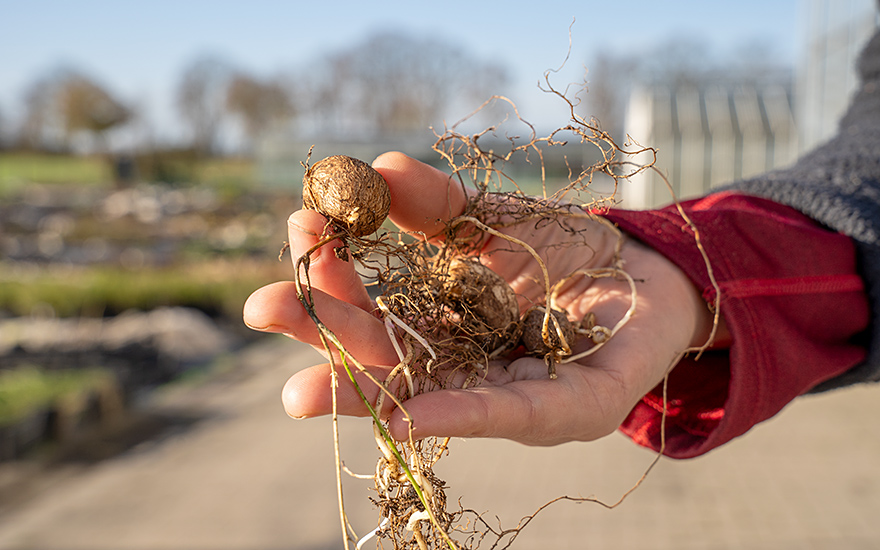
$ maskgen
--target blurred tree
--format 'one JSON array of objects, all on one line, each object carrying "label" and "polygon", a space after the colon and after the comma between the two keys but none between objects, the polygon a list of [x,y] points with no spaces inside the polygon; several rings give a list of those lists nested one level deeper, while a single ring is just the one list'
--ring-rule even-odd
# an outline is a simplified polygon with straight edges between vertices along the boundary
[{"label": "blurred tree", "polygon": [[185,69],[177,89],[177,107],[183,119],[190,129],[193,148],[201,154],[210,155],[216,152],[218,135],[226,104],[226,95],[232,73],[233,72],[229,64],[217,57],[206,56],[197,59]]},{"label": "blurred tree", "polygon": [[4,149],[7,143],[7,139],[8,125],[6,117],[4,111],[0,110],[0,150]]},{"label": "blurred tree", "polygon": [[245,132],[249,138],[252,148],[256,139],[273,125],[285,122],[295,114],[294,108],[290,98],[284,86],[276,81],[261,82],[245,74],[238,74],[232,78],[227,90],[226,107],[229,112],[240,117],[243,122]]},{"label": "blurred tree", "polygon": [[709,79],[731,71],[736,62],[717,58],[711,50],[709,43],[699,37],[683,34],[671,37],[651,48],[650,55],[638,53],[602,50],[598,51],[589,63],[589,91],[585,99],[586,117],[596,117],[604,130],[608,131],[615,139],[623,140],[625,111],[634,86],[648,84],[659,85],[673,89],[699,85]]},{"label": "blurred tree", "polygon": [[132,117],[132,111],[118,100],[105,88],[79,70],[67,67],[60,67],[40,76],[26,90],[24,99],[26,112],[18,134],[17,145],[24,148],[57,150],[70,147],[72,140],[82,134],[87,134],[97,141],[96,147],[100,150],[105,150],[105,132],[126,123]]},{"label": "blurred tree", "polygon": [[327,56],[309,70],[307,76],[300,79],[299,102],[323,130],[332,133],[360,132],[365,133],[395,133],[419,130],[442,123],[442,118],[457,101],[471,109],[493,94],[500,93],[507,79],[504,68],[496,64],[480,62],[466,52],[448,43],[428,38],[417,38],[403,34],[387,32],[375,35],[349,49]]},{"label": "blurred tree", "polygon": [[105,132],[128,121],[132,115],[131,110],[112,97],[108,91],[89,78],[77,72],[71,72],[62,77],[58,85],[56,100],[65,135],[69,142],[76,134],[84,132],[97,137],[99,150],[106,151]]},{"label": "blurred tree", "polygon": [[712,56],[711,46],[706,40],[693,36],[679,35],[660,43],[656,48],[652,48],[651,56],[639,56],[639,73],[646,78],[676,88],[697,84],[703,80],[708,72],[725,63]]},{"label": "blurred tree", "polygon": [[623,127],[629,93],[633,83],[633,74],[639,66],[638,58],[631,56],[616,55],[604,50],[597,53],[589,65],[588,93],[585,98],[586,110],[584,114],[587,119],[594,119],[598,121],[602,129],[610,133],[616,140],[620,140],[624,133]]},{"label": "blurred tree", "polygon": [[[41,149],[51,147],[50,130],[51,121],[55,118],[53,114],[54,107],[55,79],[52,75],[44,75],[33,82],[25,91],[24,96],[25,114],[16,139],[16,147],[24,149]],[[56,145],[59,140],[54,140]]]},{"label": "blurred tree", "polygon": [[638,53],[602,50],[596,53],[588,64],[589,74],[589,88],[581,114],[598,119],[602,127],[621,143],[625,139],[624,120],[631,93],[636,86],[659,86],[672,91],[684,88],[698,89],[712,83],[741,83],[765,80],[779,81],[791,73],[791,68],[786,66],[766,41],[749,41],[738,44],[726,55],[720,55],[712,50],[710,42],[693,35],[680,34],[661,42],[650,49],[650,55]]},{"label": "blurred tree", "polygon": [[784,73],[791,73],[792,69],[781,60],[781,56],[772,43],[766,39],[757,38],[740,44],[732,51],[728,65],[728,71],[734,74],[736,78],[749,78],[755,80],[770,78],[775,78]]}]

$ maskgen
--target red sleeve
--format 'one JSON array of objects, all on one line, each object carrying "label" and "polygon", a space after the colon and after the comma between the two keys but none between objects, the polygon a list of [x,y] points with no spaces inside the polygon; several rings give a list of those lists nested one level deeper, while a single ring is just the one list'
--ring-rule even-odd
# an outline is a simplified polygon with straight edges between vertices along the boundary
[{"label": "red sleeve", "polygon": [[[687,357],[670,373],[665,454],[677,458],[695,457],[727,442],[779,412],[790,401],[824,381],[842,373],[861,362],[866,356],[865,332],[869,323],[869,305],[851,239],[827,229],[790,207],[748,195],[726,192],[687,202],[682,205],[697,228],[720,289],[720,310],[732,338],[730,349],[707,352],[697,361]],[[703,259],[696,247],[694,236],[673,205],[660,210],[644,211],[611,210],[604,215],[631,236],[646,243],[678,265],[703,292],[704,298],[711,304],[716,296]],[[621,430],[639,444],[659,450],[662,402],[660,386],[643,398],[621,426]]]}]

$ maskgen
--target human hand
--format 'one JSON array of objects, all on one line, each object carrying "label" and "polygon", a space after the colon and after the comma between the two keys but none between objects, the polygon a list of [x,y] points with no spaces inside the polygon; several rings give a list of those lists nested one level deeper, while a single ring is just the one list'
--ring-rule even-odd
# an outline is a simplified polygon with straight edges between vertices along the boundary
[{"label": "human hand", "polygon": [[[412,421],[411,432],[414,437],[445,436],[506,438],[532,445],[551,445],[573,440],[594,440],[615,431],[641,397],[657,385],[683,350],[706,342],[714,320],[696,287],[674,264],[658,253],[634,241],[626,239],[619,253],[627,272],[638,281],[638,308],[628,324],[591,356],[557,367],[558,379],[550,380],[543,359],[530,357],[494,361],[479,386],[463,389],[441,389],[420,394],[402,403]],[[316,308],[324,324],[339,337],[346,349],[381,380],[399,362],[381,320],[352,263],[340,260],[332,253],[333,243],[314,252],[308,271]],[[461,213],[466,203],[463,189],[442,172],[395,152],[380,156],[372,165],[388,181],[392,198],[391,218],[402,230],[438,234],[444,221]],[[604,224],[584,218],[572,220],[587,238],[583,250],[556,250],[553,246],[569,237],[559,225],[526,223],[504,228],[505,233],[530,244],[541,255],[553,283],[580,268],[606,266],[613,257],[618,237]],[[293,282],[280,282],[259,289],[248,300],[243,311],[246,324],[257,330],[280,332],[322,349],[317,329],[298,300]],[[615,325],[631,305],[629,283],[613,278],[593,279],[579,276],[561,290],[557,302],[574,319],[581,319],[591,311],[602,324]],[[507,280],[518,296],[523,310],[544,297],[540,271],[532,256],[510,251],[510,242],[494,236],[484,246],[480,260]],[[330,365],[308,367],[292,376],[282,392],[287,414],[302,419],[331,413]],[[294,259],[318,242],[327,222],[319,213],[302,209],[289,218],[289,242]],[[363,416],[369,412],[349,381],[342,376],[337,396],[339,414]],[[382,412],[395,439],[405,439],[411,431],[405,413],[386,400]],[[380,390],[360,374],[358,382],[368,399],[375,401]],[[575,353],[590,346],[583,340],[573,346]]]}]

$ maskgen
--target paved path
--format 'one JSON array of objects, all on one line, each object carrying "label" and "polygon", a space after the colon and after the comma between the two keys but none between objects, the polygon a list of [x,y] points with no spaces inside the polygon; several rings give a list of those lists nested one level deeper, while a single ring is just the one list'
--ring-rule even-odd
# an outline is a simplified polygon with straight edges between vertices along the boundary
[{"label": "paved path", "polygon": [[[279,404],[279,390],[289,375],[316,358],[312,351],[284,339],[269,339],[246,351],[238,376],[222,376],[204,384],[179,387],[159,397],[157,407],[166,413],[202,419],[151,443],[142,444],[114,458],[87,465],[70,465],[54,470],[32,484],[28,497],[0,515],[0,549],[105,550],[266,550],[279,549],[324,550],[340,548],[329,420],[296,421],[286,418]],[[512,547],[521,549],[710,550],[855,550],[880,548],[880,411],[880,386],[803,399],[743,438],[702,458],[680,462],[663,459],[635,494],[613,511],[591,504],[557,503],[538,515]],[[503,441],[454,441],[450,455],[437,464],[436,473],[450,485],[450,501],[461,495],[466,506],[498,515],[508,527],[553,497],[569,493],[615,501],[642,473],[653,456],[616,434],[599,442],[535,449]],[[343,456],[351,470],[370,472],[377,458],[367,421],[348,419],[342,426]],[[353,524],[363,533],[375,525],[376,515],[367,500],[366,482],[350,484],[346,497]]]}]

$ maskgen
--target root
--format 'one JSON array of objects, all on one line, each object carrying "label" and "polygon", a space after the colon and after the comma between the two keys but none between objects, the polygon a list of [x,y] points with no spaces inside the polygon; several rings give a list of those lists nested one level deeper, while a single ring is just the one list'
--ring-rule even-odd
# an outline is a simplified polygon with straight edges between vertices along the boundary
[{"label": "root", "polygon": [[[592,326],[587,334],[593,341],[595,345],[586,351],[566,357],[559,362],[564,364],[576,361],[593,354],[603,346],[626,325],[636,311],[637,301],[637,291],[634,279],[625,271],[618,267],[605,268],[577,271],[569,277],[580,275],[595,278],[619,276],[625,279],[630,288],[631,296],[631,303],[624,315],[611,329],[601,326]],[[567,278],[560,281],[550,294],[550,303],[555,302],[557,290],[569,279]]]},{"label": "root", "polygon": [[[568,107],[569,123],[541,138],[521,116],[512,100],[496,95],[469,116],[438,134],[433,149],[448,163],[454,183],[467,188],[469,198],[463,214],[447,222],[440,239],[387,231],[367,237],[327,228],[327,234],[293,263],[298,299],[317,328],[331,364],[333,430],[341,527],[346,550],[352,541],[359,550],[376,537],[398,549],[475,548],[488,537],[495,537],[492,547],[508,547],[536,515],[558,501],[588,501],[614,509],[639,487],[665,451],[666,383],[664,378],[660,451],[638,481],[613,504],[596,499],[561,496],[539,507],[512,529],[494,528],[472,510],[447,510],[446,484],[432,473],[437,462],[449,452],[449,439],[414,439],[412,418],[404,405],[406,400],[421,393],[449,387],[464,388],[479,384],[488,372],[490,360],[504,357],[520,346],[521,326],[489,327],[450,285],[450,262],[463,256],[478,256],[489,238],[504,239],[510,251],[521,252],[539,268],[542,297],[531,306],[542,310],[541,338],[549,351],[544,356],[550,378],[556,378],[556,370],[597,352],[623,330],[638,309],[637,284],[620,260],[621,233],[597,214],[614,204],[618,185],[642,171],[654,169],[656,151],[648,146],[621,147],[594,121],[586,121],[575,112],[576,101],[554,89],[545,73],[547,91],[560,97]],[[322,321],[312,298],[309,268],[314,251],[339,239],[364,278],[372,279],[379,288],[375,313],[382,321],[399,361],[381,381],[369,372]],[[551,314],[563,289],[575,278],[613,278],[629,285],[630,307],[612,326],[598,325],[592,315],[579,322],[576,335],[592,340],[593,346],[576,354],[559,320]],[[343,371],[370,414],[379,457],[374,475],[354,475],[341,463],[336,392]],[[618,238],[609,265],[579,268],[553,281],[541,253],[593,249],[583,228],[585,222],[603,224]],[[359,538],[348,523],[343,495],[342,473],[373,479],[376,495],[372,500],[380,512],[376,528]],[[508,106],[513,113],[510,122],[526,128],[526,139],[504,135],[505,150],[483,144],[501,133],[500,124],[469,136],[458,132],[457,126],[495,102]],[[565,135],[597,150],[599,160],[590,166],[569,167],[568,179],[562,182],[549,182],[544,165],[545,149],[566,145]],[[541,251],[504,231],[518,224],[556,225],[567,238]],[[539,175],[540,195],[529,195],[505,170],[516,158],[534,164]],[[382,412],[392,406],[400,410],[408,427],[408,438],[395,442]],[[680,208],[682,219],[692,229],[714,286],[718,289],[697,229]],[[598,176],[612,182],[611,194],[600,195],[589,188]],[[375,384],[379,394],[372,403],[360,384]],[[685,350],[670,366],[670,370],[685,353],[702,353],[711,343],[711,337],[703,347]],[[632,157],[648,155],[647,163],[635,163]],[[720,308],[717,300],[714,308],[716,327]]]}]

